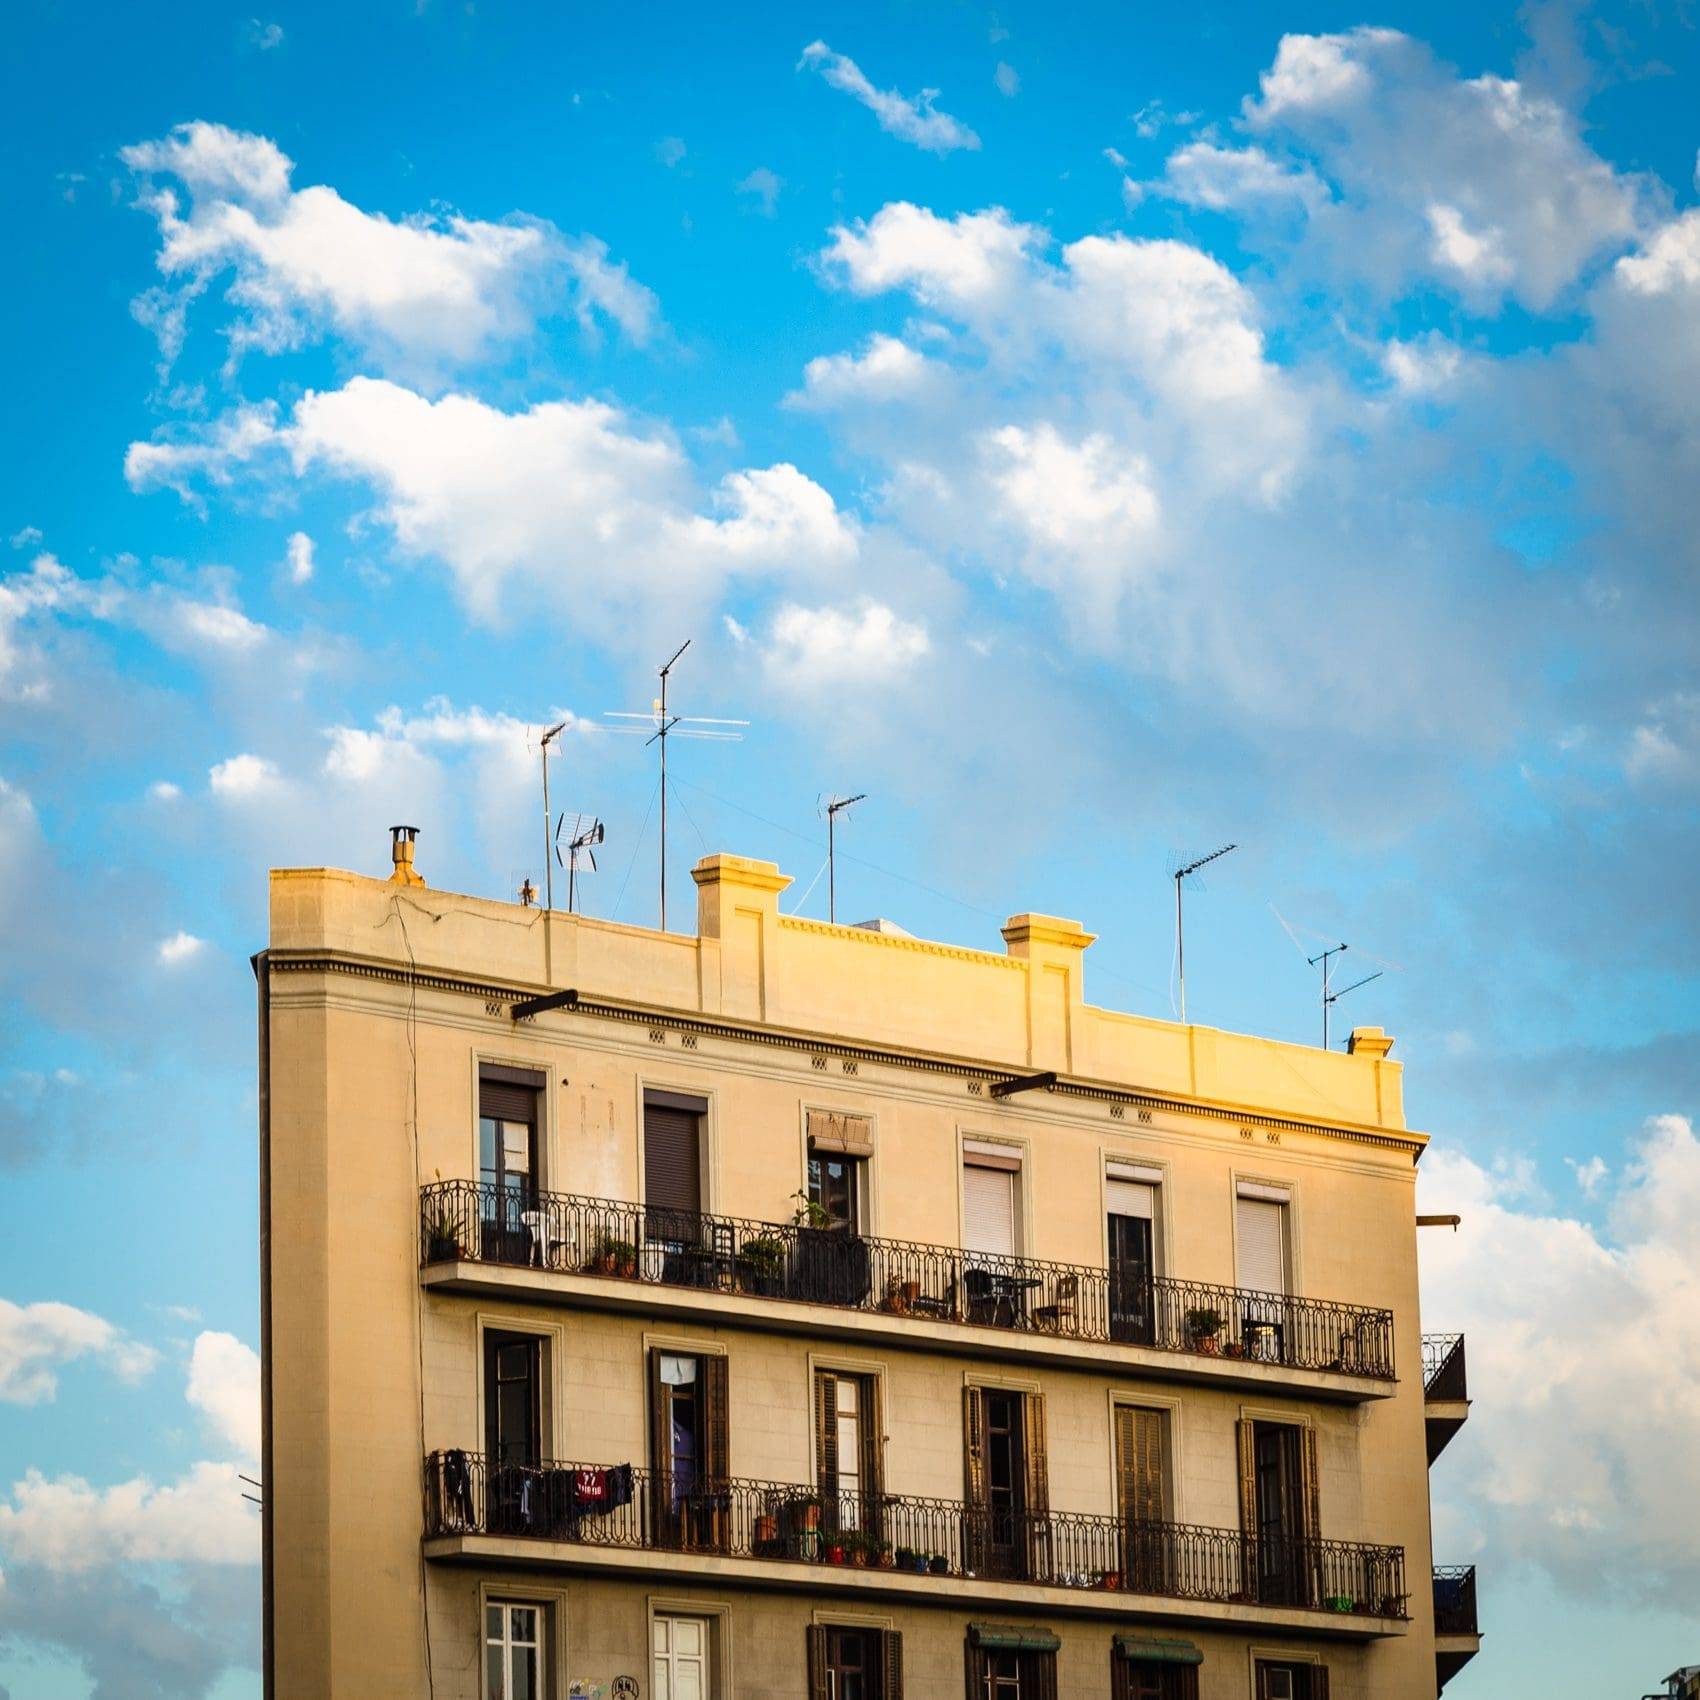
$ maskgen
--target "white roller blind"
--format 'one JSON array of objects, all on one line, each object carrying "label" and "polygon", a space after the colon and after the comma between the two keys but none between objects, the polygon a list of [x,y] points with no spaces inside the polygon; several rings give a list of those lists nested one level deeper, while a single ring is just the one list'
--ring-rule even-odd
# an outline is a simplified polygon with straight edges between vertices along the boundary
[{"label": "white roller blind", "polygon": [[1108,1214],[1143,1218],[1149,1220],[1154,1218],[1156,1189],[1152,1184],[1116,1178],[1113,1174],[1107,1181],[1107,1206]]},{"label": "white roller blind", "polygon": [[1236,1201],[1239,1283],[1243,1287],[1268,1292],[1284,1293],[1286,1289],[1285,1205],[1266,1200],[1240,1197]]},{"label": "white roller blind", "polygon": [[964,1216],[965,1250],[1004,1255],[1015,1254],[1015,1173],[1009,1170],[988,1168],[971,1163],[964,1166]]}]

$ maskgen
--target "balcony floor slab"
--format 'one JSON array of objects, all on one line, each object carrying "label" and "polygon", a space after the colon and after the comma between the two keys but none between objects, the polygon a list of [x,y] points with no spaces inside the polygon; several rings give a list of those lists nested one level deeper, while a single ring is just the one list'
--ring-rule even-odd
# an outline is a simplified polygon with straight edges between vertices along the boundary
[{"label": "balcony floor slab", "polygon": [[874,1342],[902,1349],[1105,1374],[1108,1369],[1153,1379],[1355,1404],[1393,1397],[1398,1384],[1391,1380],[1112,1342],[1074,1339],[1036,1329],[991,1328],[869,1311],[607,1276],[468,1260],[425,1265],[420,1281],[427,1292],[530,1302],[780,1333],[835,1342]]}]

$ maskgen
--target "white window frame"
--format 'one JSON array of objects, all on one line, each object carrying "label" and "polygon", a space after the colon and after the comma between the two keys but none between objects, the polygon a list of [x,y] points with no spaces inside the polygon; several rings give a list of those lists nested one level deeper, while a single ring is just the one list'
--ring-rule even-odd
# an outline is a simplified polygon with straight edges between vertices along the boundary
[{"label": "white window frame", "polygon": [[[542,1602],[520,1598],[489,1596],[482,1601],[481,1632],[480,1690],[485,1700],[495,1700],[489,1685],[488,1659],[490,1647],[499,1646],[502,1650],[504,1700],[509,1700],[513,1693],[513,1655],[516,1650],[530,1649],[535,1652],[535,1678],[530,1692],[539,1700],[548,1693],[547,1628],[548,1606]],[[523,1609],[534,1614],[536,1639],[532,1642],[516,1641],[512,1635],[512,1612]],[[493,1610],[501,1612],[502,1634],[499,1640],[489,1635],[488,1613]]]},{"label": "white window frame", "polygon": [[[651,1693],[658,1695],[661,1687],[656,1680],[657,1661],[661,1656],[656,1646],[656,1630],[664,1621],[670,1625],[683,1621],[689,1621],[700,1625],[703,1635],[701,1666],[703,1700],[715,1700],[717,1693],[714,1639],[716,1628],[715,1616],[711,1613],[659,1607],[650,1614],[650,1633],[649,1664]],[[670,1645],[667,1657],[675,1673],[679,1667],[677,1648]],[[670,1675],[667,1691],[671,1694],[676,1687]]]}]

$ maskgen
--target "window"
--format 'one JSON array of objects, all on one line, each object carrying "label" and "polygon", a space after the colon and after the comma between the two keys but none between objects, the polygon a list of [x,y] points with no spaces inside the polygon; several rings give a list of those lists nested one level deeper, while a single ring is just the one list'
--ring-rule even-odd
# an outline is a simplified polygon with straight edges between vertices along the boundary
[{"label": "window", "polygon": [[726,1518],[727,1432],[727,1369],[725,1357],[658,1350],[651,1353],[652,1465],[656,1483],[654,1506],[658,1538],[663,1544],[712,1549],[724,1546]]},{"label": "window", "polygon": [[1198,1700],[1198,1670],[1203,1655],[1193,1643],[1175,1637],[1148,1633],[1116,1634],[1111,1652],[1112,1700]]},{"label": "window", "polygon": [[869,1117],[842,1112],[813,1109],[807,1110],[807,1197],[826,1212],[832,1224],[856,1234],[865,1231],[867,1214],[867,1165],[872,1155],[872,1121]]},{"label": "window", "polygon": [[1113,1339],[1150,1344],[1154,1339],[1153,1281],[1155,1274],[1157,1205],[1162,1171],[1127,1163],[1111,1162],[1106,1175],[1107,1232],[1110,1282],[1111,1334]]},{"label": "window", "polygon": [[876,1385],[873,1377],[822,1370],[815,1375],[815,1396],[818,1488],[827,1514],[827,1529],[877,1531],[879,1496],[879,1429]]},{"label": "window", "polygon": [[894,1631],[862,1626],[812,1625],[808,1633],[809,1700],[903,1700],[901,1635]]},{"label": "window", "polygon": [[710,1625],[705,1618],[657,1614],[652,1623],[652,1700],[711,1700]]},{"label": "window", "polygon": [[1047,1561],[1048,1478],[1043,1395],[1001,1388],[970,1386],[964,1390],[965,1499],[964,1537],[968,1568],[977,1574],[1011,1577],[1040,1576]]},{"label": "window", "polygon": [[1166,1594],[1175,1593],[1181,1565],[1178,1537],[1170,1526],[1169,1413],[1164,1410],[1120,1404],[1115,1409],[1115,1452],[1118,1513],[1123,1525],[1125,1585],[1135,1592]]},{"label": "window", "polygon": [[485,1700],[540,1700],[544,1693],[544,1612],[540,1606],[491,1601],[485,1607]]},{"label": "window", "polygon": [[1256,1700],[1328,1700],[1328,1673],[1326,1666],[1305,1662],[1267,1661],[1259,1660],[1256,1664]]},{"label": "window", "polygon": [[535,1209],[540,1178],[539,1153],[539,1110],[544,1076],[533,1071],[482,1063],[479,1073],[479,1142],[482,1257],[495,1261],[529,1262],[533,1251],[533,1236],[524,1218]]},{"label": "window", "polygon": [[1290,1257],[1288,1215],[1289,1193],[1281,1189],[1241,1181],[1235,1201],[1239,1286],[1259,1292],[1285,1295],[1288,1291]]},{"label": "window", "polygon": [[985,1141],[964,1141],[963,1195],[964,1199],[964,1250],[1009,1258],[1018,1252],[1019,1196],[1020,1160],[1012,1148]]},{"label": "window", "polygon": [[1253,1560],[1259,1600],[1267,1604],[1314,1606],[1319,1604],[1320,1583],[1312,1543],[1320,1531],[1315,1434],[1312,1427],[1242,1418],[1238,1426],[1242,1531],[1247,1539]]},{"label": "window", "polygon": [[542,1339],[536,1336],[492,1331],[485,1334],[485,1390],[486,1446],[492,1465],[516,1465],[535,1468],[541,1463],[541,1379]]},{"label": "window", "polygon": [[644,1094],[644,1196],[648,1211],[648,1231],[651,1238],[676,1241],[695,1240],[701,1227],[696,1219],[703,1209],[703,1167],[702,1128],[707,1109],[706,1099],[672,1092],[649,1090]]},{"label": "window", "polygon": [[1055,1652],[1060,1643],[1056,1635],[1041,1629],[970,1624],[967,1660],[967,1700],[1056,1700]]}]

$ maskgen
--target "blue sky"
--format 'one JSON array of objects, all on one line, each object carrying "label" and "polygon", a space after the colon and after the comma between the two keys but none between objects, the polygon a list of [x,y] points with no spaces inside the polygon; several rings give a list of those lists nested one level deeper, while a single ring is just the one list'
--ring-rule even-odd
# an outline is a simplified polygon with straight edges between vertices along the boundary
[{"label": "blue sky", "polygon": [[1316,985],[1297,945],[1344,940],[1379,978],[1338,1008],[1397,1035],[1413,1122],[1435,1134],[1423,1196],[1467,1221],[1427,1255],[1425,1326],[1470,1330],[1475,1416],[1435,1472],[1437,1557],[1479,1562],[1490,1638],[1453,1693],[1633,1694],[1700,1651],[1700,1278],[1695,859],[1700,760],[1694,483],[1700,471],[1700,45],[1684,9],[1649,5],[700,8],[420,6],[267,10],[21,8],[1,73],[11,401],[0,421],[0,1160],[9,1228],[0,1256],[0,1686],[15,1696],[256,1694],[255,1533],[236,1480],[252,1458],[256,1316],[251,974],[269,863],[387,867],[386,826],[415,819],[430,881],[500,895],[539,870],[534,732],[568,716],[555,796],[608,821],[588,911],[654,921],[654,771],[638,745],[594,730],[605,710],[646,705],[656,664],[689,635],[677,706],[753,722],[742,745],[678,745],[672,919],[692,914],[687,863],[707,848],[775,857],[808,888],[823,858],[822,793],[867,790],[841,841],[840,908],[971,944],[1026,907],[1080,916],[1096,933],[1089,996],[1154,1015],[1171,1010],[1171,858],[1238,841],[1188,907],[1188,1009],[1195,1020],[1316,1042]]}]

